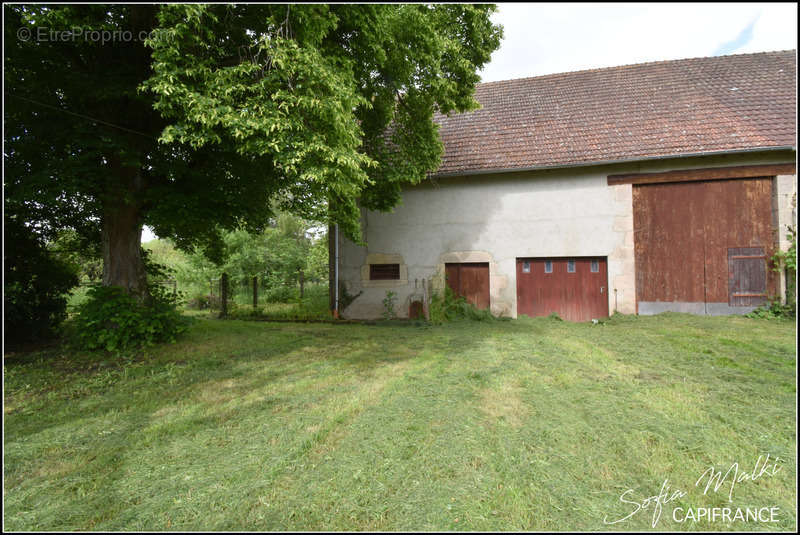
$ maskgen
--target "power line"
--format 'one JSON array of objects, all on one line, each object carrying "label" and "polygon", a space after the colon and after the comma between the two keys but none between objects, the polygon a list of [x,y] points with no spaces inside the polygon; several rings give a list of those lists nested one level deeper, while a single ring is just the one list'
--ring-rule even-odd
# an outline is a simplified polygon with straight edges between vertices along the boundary
[{"label": "power line", "polygon": [[70,111],[24,97],[12,94],[8,96],[22,100],[47,108],[74,116],[85,119],[117,129],[149,138],[158,141],[156,137],[121,126],[110,123],[102,120],[78,113]]}]

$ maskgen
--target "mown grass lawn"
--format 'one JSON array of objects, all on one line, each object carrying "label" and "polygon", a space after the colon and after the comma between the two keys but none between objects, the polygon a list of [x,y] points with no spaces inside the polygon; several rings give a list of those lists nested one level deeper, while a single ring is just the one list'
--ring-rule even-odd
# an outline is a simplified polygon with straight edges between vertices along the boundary
[{"label": "mown grass lawn", "polygon": [[[654,317],[615,317],[604,325],[572,324],[550,319],[454,323],[441,326],[300,324],[199,320],[181,341],[120,360],[108,355],[51,350],[6,356],[4,442],[5,530],[650,530],[654,505],[615,525],[603,523],[624,517],[636,507],[619,499],[628,488],[627,499],[639,502],[660,492],[663,482],[688,494],[664,505],[656,530],[795,529],[796,361],[794,322],[665,314]],[[779,507],[777,524],[674,522],[672,512],[674,507]],[[694,483],[710,465],[725,471],[735,462],[746,472],[765,454],[778,459],[778,472],[736,484],[729,503],[730,484],[707,495]]]}]

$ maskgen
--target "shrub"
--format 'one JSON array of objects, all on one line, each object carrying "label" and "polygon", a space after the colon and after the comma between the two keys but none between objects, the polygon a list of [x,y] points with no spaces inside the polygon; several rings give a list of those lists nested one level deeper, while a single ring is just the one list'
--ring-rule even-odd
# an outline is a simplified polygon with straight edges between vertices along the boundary
[{"label": "shrub", "polygon": [[390,320],[396,318],[395,306],[397,298],[396,292],[391,291],[387,291],[385,297],[382,302],[384,309],[382,313],[382,317],[386,320]]},{"label": "shrub", "polygon": [[[201,293],[188,300],[186,304],[186,308],[196,310],[206,310],[211,306],[212,296],[205,295]],[[213,296],[215,298],[217,296]]]},{"label": "shrub", "polygon": [[4,319],[5,342],[10,345],[33,341],[54,336],[57,332],[60,324],[66,317],[68,291],[78,284],[77,267],[56,257],[48,251],[40,239],[27,228],[10,217],[6,222],[5,236]]},{"label": "shrub", "polygon": [[299,289],[291,286],[285,286],[281,285],[266,289],[263,296],[264,301],[268,303],[286,303],[297,300],[299,296]]},{"label": "shrub", "polygon": [[[773,256],[773,269],[778,272],[784,271],[786,279],[786,295],[785,293],[786,304],[782,305],[774,301],[769,306],[773,313],[779,313],[787,317],[794,317],[796,314],[797,290],[795,281],[797,269],[796,260],[796,249],[797,231],[794,225],[787,226],[787,233],[786,237],[790,244],[790,246],[787,251],[777,251]],[[795,204],[795,200],[793,200],[793,205]]]},{"label": "shrub", "polygon": [[496,319],[489,310],[476,308],[475,306],[469,303],[462,297],[455,294],[449,287],[445,287],[444,292],[438,292],[432,295],[429,311],[430,315],[430,322],[438,324],[447,321],[459,319],[466,319],[476,321],[490,321]]},{"label": "shrub", "polygon": [[79,345],[86,349],[104,349],[108,351],[118,351],[140,346],[175,340],[178,334],[186,330],[186,319],[181,317],[170,294],[162,287],[156,285],[150,288],[151,298],[141,302],[120,287],[93,286],[88,293],[88,300],[78,308],[79,314],[75,322],[75,336]]},{"label": "shrub", "polygon": [[757,308],[744,316],[756,319],[794,318],[796,314],[796,303],[792,301],[783,304],[779,298],[775,298],[769,303]]}]

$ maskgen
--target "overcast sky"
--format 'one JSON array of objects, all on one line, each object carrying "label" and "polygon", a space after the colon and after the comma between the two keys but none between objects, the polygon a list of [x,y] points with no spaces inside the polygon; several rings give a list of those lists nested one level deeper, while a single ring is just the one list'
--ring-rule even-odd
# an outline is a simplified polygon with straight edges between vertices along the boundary
[{"label": "overcast sky", "polygon": [[[797,47],[797,3],[631,4],[579,4],[515,3],[499,5],[493,20],[504,26],[504,39],[481,74],[484,82],[644,62],[730,54],[793,49]],[[142,241],[149,241],[155,236],[145,227]]]},{"label": "overcast sky", "polygon": [[737,3],[621,4],[516,3],[500,5],[492,20],[504,26],[504,39],[481,74],[484,82],[654,61],[743,53],[795,49],[797,41],[797,5],[793,3]]}]

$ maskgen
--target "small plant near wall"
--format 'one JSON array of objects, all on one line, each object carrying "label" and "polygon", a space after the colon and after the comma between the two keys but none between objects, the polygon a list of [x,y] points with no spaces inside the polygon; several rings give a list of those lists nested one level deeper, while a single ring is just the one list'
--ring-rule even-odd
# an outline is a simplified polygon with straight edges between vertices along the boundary
[{"label": "small plant near wall", "polygon": [[780,299],[773,299],[767,304],[761,306],[744,316],[756,319],[772,319],[791,318],[795,316],[796,312],[796,307],[795,303],[781,303]]},{"label": "small plant near wall", "polygon": [[[770,305],[763,307],[771,312],[771,316],[782,316],[795,317],[796,313],[797,289],[795,280],[797,271],[796,246],[797,234],[796,224],[787,225],[787,231],[786,238],[789,242],[789,248],[785,251],[778,250],[772,257],[773,270],[777,272],[784,272],[786,283],[785,303],[781,304],[781,299],[775,298]],[[796,209],[796,193],[792,199],[792,207]]]},{"label": "small plant near wall", "polygon": [[363,290],[354,295],[349,293],[346,285],[344,281],[340,280],[339,283],[339,310],[344,310],[356,299],[363,294]]},{"label": "small plant near wall", "polygon": [[787,299],[791,298],[796,298],[796,288],[794,284],[794,277],[797,271],[796,260],[796,245],[797,231],[795,225],[788,225],[786,237],[790,244],[789,248],[785,251],[778,250],[773,256],[774,270],[777,271],[786,270],[787,280],[787,295]]},{"label": "small plant near wall", "polygon": [[395,306],[397,298],[397,294],[392,291],[387,291],[386,296],[382,301],[384,309],[382,315],[385,320],[390,320],[396,318]]},{"label": "small plant near wall", "polygon": [[[796,248],[797,230],[795,224],[787,226],[786,238],[789,242],[789,248],[785,251],[778,250],[772,257],[772,269],[777,272],[784,272],[786,283],[785,304],[779,296],[771,299],[770,303],[762,306],[747,315],[752,318],[779,318],[788,317],[792,318],[796,316],[797,293],[796,278],[797,269],[796,260]],[[796,206],[796,195],[792,200],[792,207]]]},{"label": "small plant near wall", "polygon": [[430,321],[434,324],[440,324],[447,321],[462,319],[478,321],[490,321],[496,319],[489,310],[479,309],[469,303],[463,297],[456,295],[449,286],[445,286],[444,291],[437,292],[432,296],[430,306]]}]

